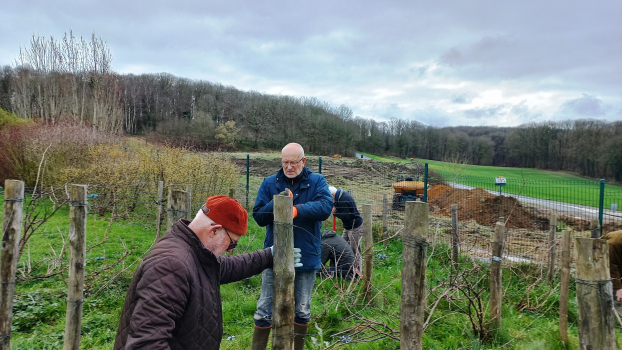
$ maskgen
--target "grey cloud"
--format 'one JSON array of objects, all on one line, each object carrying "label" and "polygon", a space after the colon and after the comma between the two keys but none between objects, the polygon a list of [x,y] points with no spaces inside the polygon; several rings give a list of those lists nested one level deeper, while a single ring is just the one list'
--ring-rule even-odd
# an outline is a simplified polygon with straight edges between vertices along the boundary
[{"label": "grey cloud", "polygon": [[463,93],[464,94],[452,95],[451,97],[451,101],[452,103],[461,104],[466,104],[471,102],[473,98],[468,95]]},{"label": "grey cloud", "polygon": [[[564,4],[529,0],[514,3],[484,0],[475,3],[452,0],[442,3],[399,0],[388,2],[362,0],[356,3],[319,0],[312,2],[231,0],[226,2],[188,0],[183,2],[110,0],[106,2],[66,0],[55,1],[9,1],[4,6],[0,32],[12,34],[0,36],[0,64],[11,64],[20,44],[27,44],[31,33],[59,37],[71,28],[76,35],[88,37],[93,31],[107,41],[113,52],[113,69],[125,72],[166,72],[193,79],[204,79],[245,89],[286,91],[311,97],[316,96],[336,105],[344,103],[354,110],[365,111],[377,118],[415,118],[433,125],[480,124],[503,113],[494,106],[453,114],[446,111],[448,100],[455,104],[471,103],[471,84],[482,90],[502,90],[503,96],[532,95],[598,96],[600,102],[581,98],[566,103],[561,110],[568,117],[597,113],[609,118],[620,118],[622,82],[622,48],[620,44],[622,5],[618,0]],[[519,125],[524,119],[553,117],[541,111],[555,109],[557,101],[545,101],[528,108],[525,103],[507,109]],[[369,105],[383,106],[370,112]]]},{"label": "grey cloud", "polygon": [[488,108],[476,109],[465,110],[463,113],[464,117],[471,119],[478,119],[494,117],[498,115],[506,106],[504,105],[500,105]]},{"label": "grey cloud", "polygon": [[566,101],[560,108],[562,112],[574,114],[585,117],[593,117],[602,116],[606,114],[608,108],[605,106],[601,100],[595,97],[583,93],[583,96],[579,98]]}]

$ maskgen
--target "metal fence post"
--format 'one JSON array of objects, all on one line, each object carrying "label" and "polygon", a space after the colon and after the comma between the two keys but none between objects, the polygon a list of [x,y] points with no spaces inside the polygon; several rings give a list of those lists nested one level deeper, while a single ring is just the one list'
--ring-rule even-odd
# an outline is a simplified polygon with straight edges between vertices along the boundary
[{"label": "metal fence post", "polygon": [[425,163],[424,172],[424,196],[423,201],[426,202],[427,202],[427,196],[428,178],[428,163]]},{"label": "metal fence post", "polygon": [[250,156],[251,155],[247,154],[246,173],[246,207],[248,210],[249,202],[249,172]]},{"label": "metal fence post", "polygon": [[600,226],[600,234],[602,237],[603,233],[603,209],[605,202],[605,179],[600,179],[600,199],[598,202],[598,223]]},{"label": "metal fence post", "polygon": [[322,172],[322,158],[320,155],[319,160],[318,173],[321,174]]}]

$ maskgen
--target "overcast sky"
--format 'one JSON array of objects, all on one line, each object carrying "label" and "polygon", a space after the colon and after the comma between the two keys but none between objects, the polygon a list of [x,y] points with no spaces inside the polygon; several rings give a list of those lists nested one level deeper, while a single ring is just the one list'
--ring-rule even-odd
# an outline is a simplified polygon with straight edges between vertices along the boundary
[{"label": "overcast sky", "polygon": [[524,0],[520,1],[410,1],[326,0],[302,1],[284,0],[170,1],[68,0],[46,1],[15,0],[3,2],[0,26],[0,65],[13,65],[21,46],[28,46],[32,34],[62,38],[64,33],[73,30],[75,36],[89,38],[92,32],[105,40],[112,50],[114,71],[133,74],[167,72],[177,76],[220,83],[242,89],[274,94],[315,97],[336,106],[344,104],[352,109],[355,116],[384,120],[395,117],[437,126],[462,125],[485,125],[512,126],[535,121],[593,118],[611,121],[622,119],[622,4],[621,0],[569,1]]}]

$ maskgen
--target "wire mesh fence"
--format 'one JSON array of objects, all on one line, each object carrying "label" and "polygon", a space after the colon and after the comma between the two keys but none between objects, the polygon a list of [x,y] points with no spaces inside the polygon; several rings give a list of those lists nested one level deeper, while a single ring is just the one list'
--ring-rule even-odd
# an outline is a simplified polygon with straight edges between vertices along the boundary
[{"label": "wire mesh fence", "polygon": [[[602,219],[603,233],[622,229],[622,217],[615,206],[622,200],[622,193],[616,187],[602,184],[594,181],[530,181],[509,179],[501,190],[495,186],[495,178],[457,177],[449,181],[431,176],[428,180],[427,200],[430,205],[430,220],[427,240],[431,245],[430,256],[440,256],[450,249],[452,232],[451,205],[458,204],[459,247],[462,254],[485,263],[490,263],[491,256],[490,243],[495,224],[500,221],[505,224],[505,242],[503,258],[505,262],[526,263],[545,265],[553,242],[549,240],[550,214],[557,214],[557,231],[570,228],[575,236],[590,236],[591,221]],[[254,164],[251,160],[249,178],[242,174],[239,185],[231,188],[207,186],[199,184],[169,184],[164,187],[163,196],[159,198],[157,184],[140,184],[129,186],[93,186],[89,188],[88,203],[89,221],[100,223],[99,229],[90,232],[88,260],[101,269],[121,261],[124,270],[129,270],[148,250],[155,238],[157,212],[160,208],[165,213],[168,189],[179,189],[191,192],[190,219],[199,211],[208,195],[229,195],[251,211],[262,179],[278,171],[278,162],[271,162],[267,167],[265,160]],[[395,192],[393,185],[399,168],[361,162],[350,166],[337,163],[323,163],[322,170],[329,184],[350,191],[360,209],[363,204],[371,204],[374,231],[378,240],[385,227],[390,236],[404,228],[404,211],[392,205]],[[52,220],[37,231],[30,246],[25,246],[24,257],[35,253],[35,246],[45,246],[47,258],[37,262],[21,261],[21,279],[25,280],[29,270],[46,270],[38,274],[47,275],[67,262],[60,262],[60,251],[68,234],[68,216],[64,215]],[[42,201],[37,210],[50,213],[55,205],[62,205],[67,195],[63,187],[45,190],[48,200]],[[123,244],[135,251],[131,260],[122,258],[123,253],[117,251],[114,256],[105,252],[116,250],[109,246]],[[374,286],[374,291],[380,295],[386,288],[393,288],[395,281],[385,281]],[[326,336],[345,343],[343,336],[349,336],[345,329],[341,332]],[[26,198],[41,196],[41,190],[30,189],[26,189]],[[343,283],[337,287],[348,292],[348,285]],[[144,241],[135,241],[134,234]],[[89,272],[93,278],[97,270]],[[90,292],[96,294],[102,287]],[[160,220],[167,220],[164,213]],[[394,314],[393,321],[400,319]],[[599,211],[600,202],[604,209]],[[145,237],[153,237],[145,242]],[[309,167],[317,166],[310,162]]]}]

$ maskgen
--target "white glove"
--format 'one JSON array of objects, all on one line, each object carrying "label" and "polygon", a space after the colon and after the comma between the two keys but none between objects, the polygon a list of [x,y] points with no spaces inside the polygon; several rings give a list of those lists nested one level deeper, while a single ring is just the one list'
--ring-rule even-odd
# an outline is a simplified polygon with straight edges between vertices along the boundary
[{"label": "white glove", "polygon": [[[300,262],[301,256],[301,252],[300,248],[294,248],[294,267],[301,267],[304,265]],[[271,252],[273,255],[273,246],[270,246]]]}]

